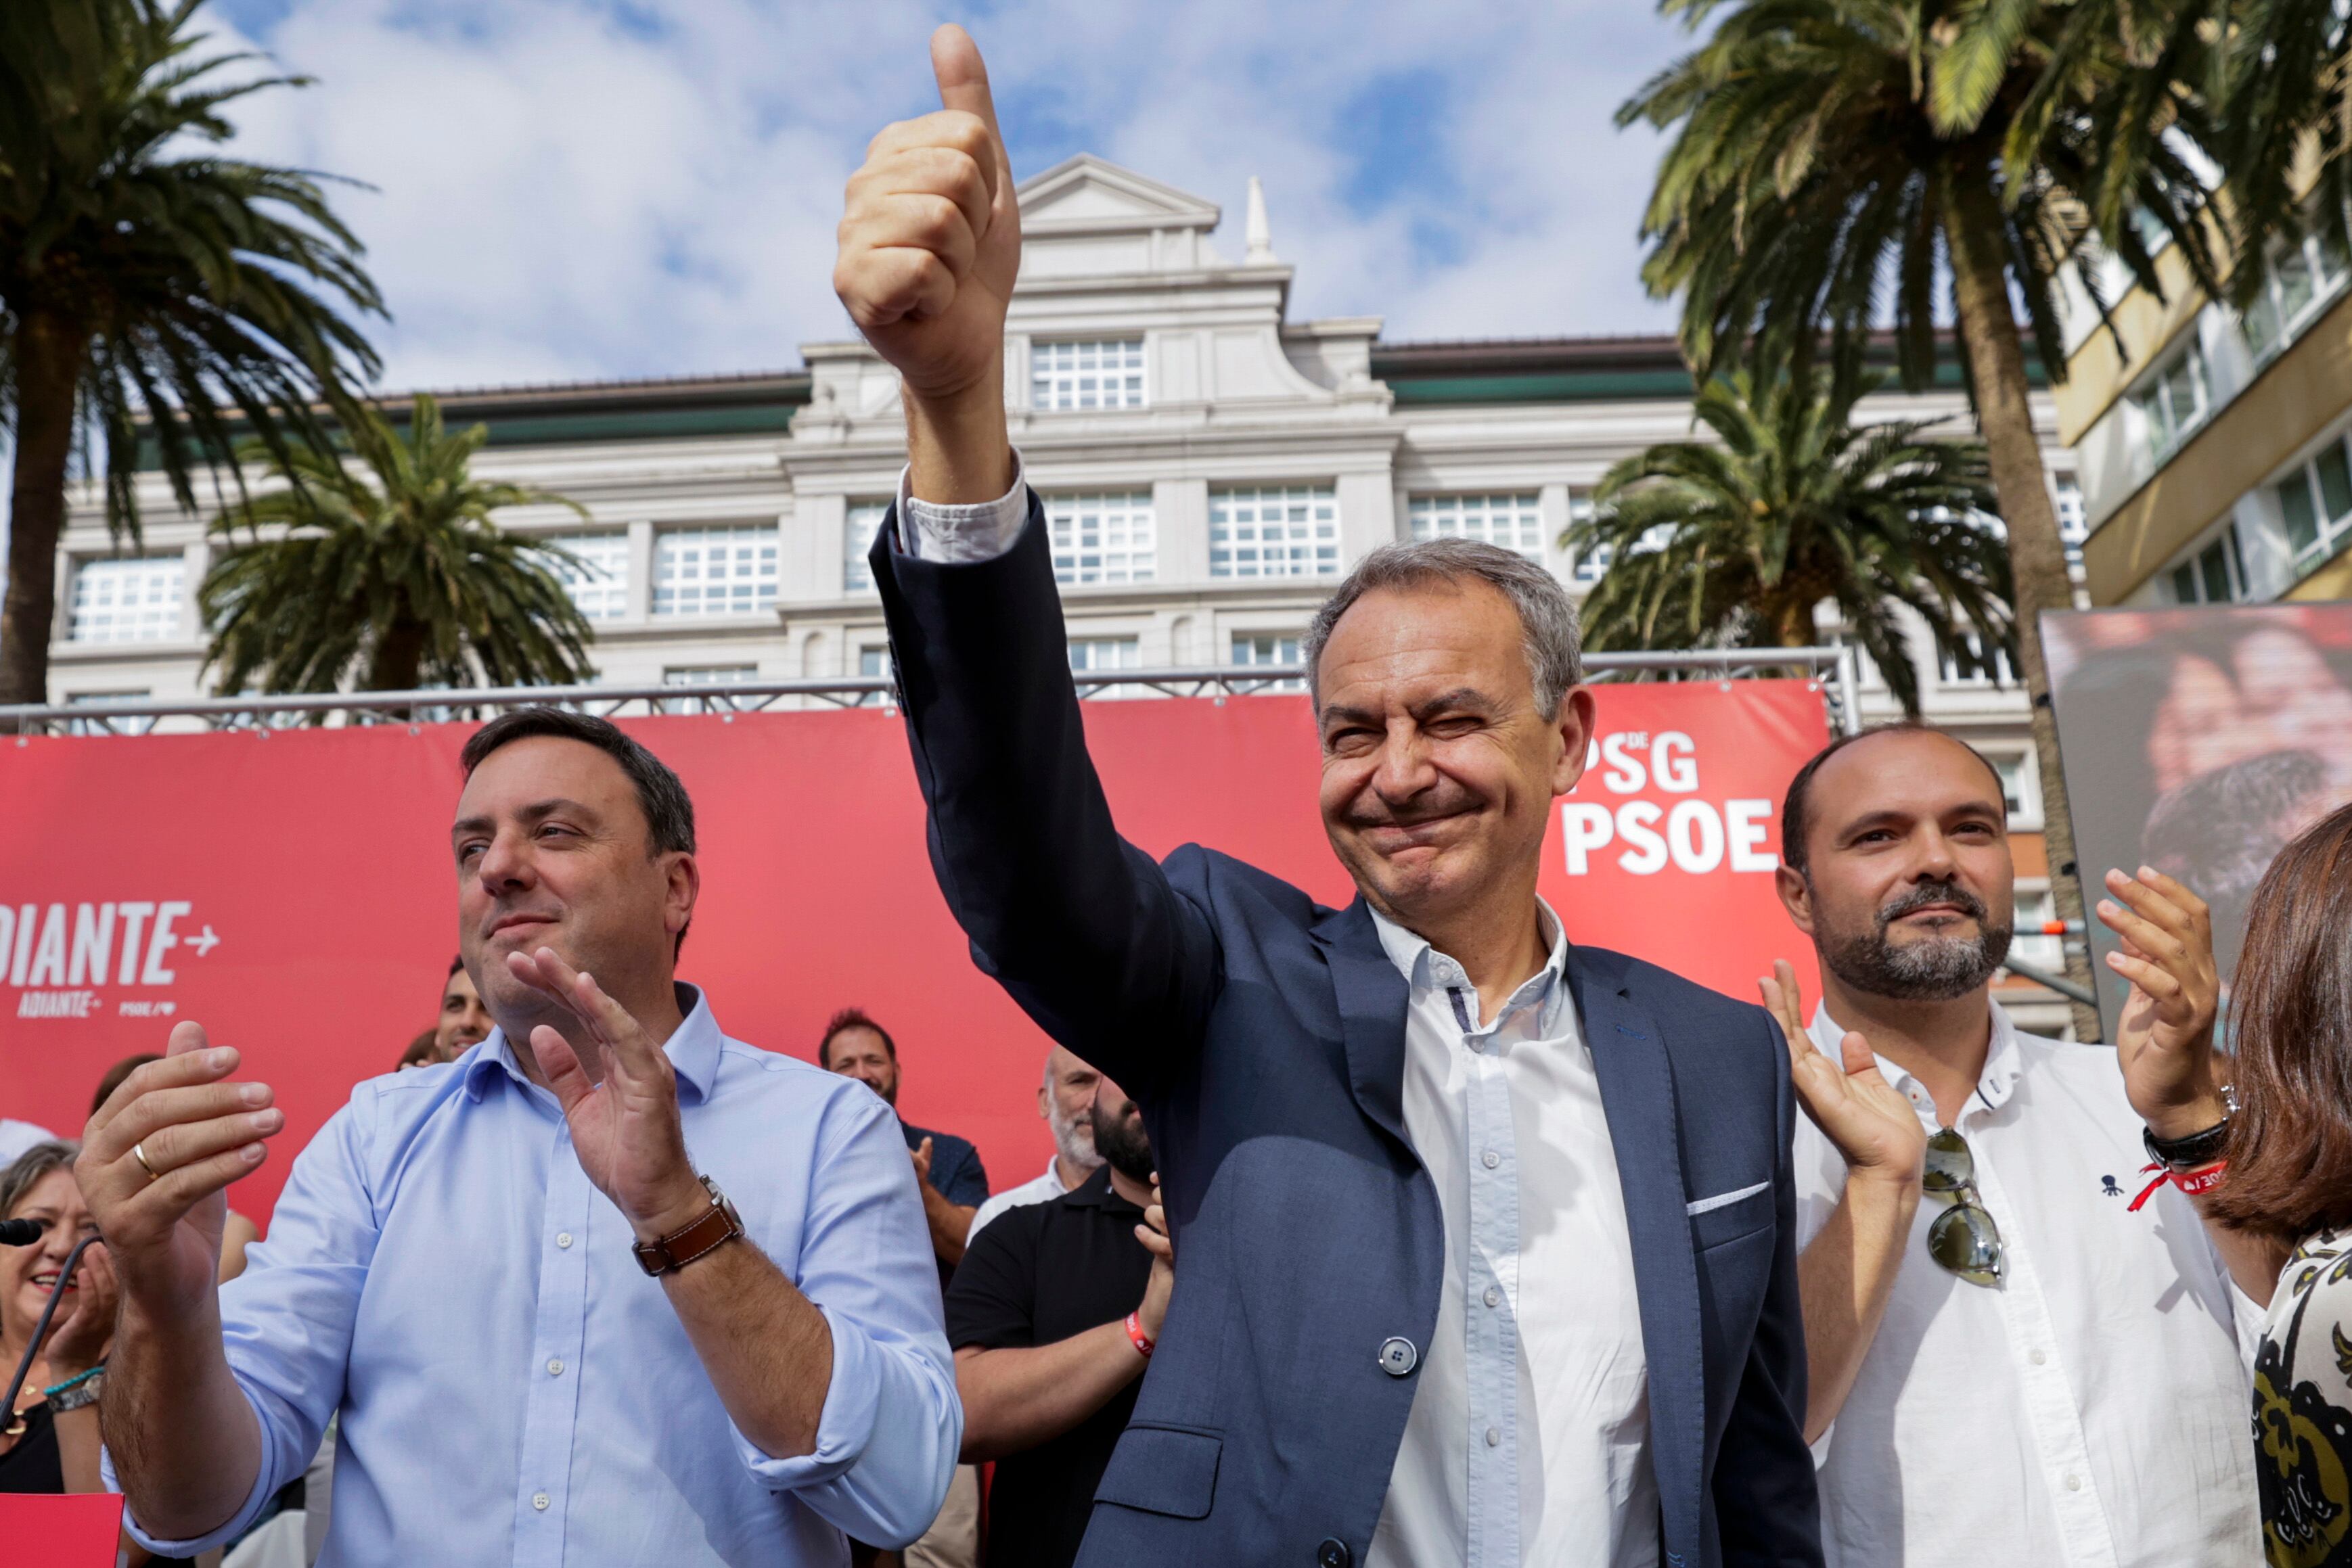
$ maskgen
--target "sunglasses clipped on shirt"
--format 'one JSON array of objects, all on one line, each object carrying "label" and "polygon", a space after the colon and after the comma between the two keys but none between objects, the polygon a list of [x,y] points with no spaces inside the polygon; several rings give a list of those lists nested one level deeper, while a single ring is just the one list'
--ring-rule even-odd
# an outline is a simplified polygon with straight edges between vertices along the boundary
[{"label": "sunglasses clipped on shirt", "polygon": [[1943,1269],[1967,1281],[1985,1287],[1998,1287],[2002,1275],[2003,1248],[1997,1224],[1982,1204],[1974,1183],[1974,1161],[1968,1143],[1956,1130],[1941,1127],[1928,1139],[1922,1184],[1924,1191],[1953,1205],[1931,1225],[1928,1239],[1929,1256]]}]

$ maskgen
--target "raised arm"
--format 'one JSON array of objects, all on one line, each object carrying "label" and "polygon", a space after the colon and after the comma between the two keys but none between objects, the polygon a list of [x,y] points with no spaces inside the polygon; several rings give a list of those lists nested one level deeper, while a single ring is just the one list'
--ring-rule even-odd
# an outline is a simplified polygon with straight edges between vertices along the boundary
[{"label": "raised arm", "polygon": [[226,1356],[215,1278],[229,1183],[258,1166],[267,1139],[284,1126],[267,1085],[229,1081],[238,1058],[234,1049],[210,1047],[201,1026],[186,1021],[173,1028],[165,1058],[138,1068],[92,1116],[76,1169],[77,1180],[104,1237],[120,1288],[121,1307],[101,1410],[105,1440],[133,1518],[151,1539],[194,1540],[230,1523],[253,1492],[263,1464],[263,1433]]},{"label": "raised arm", "polygon": [[1118,837],[1087,751],[1040,507],[1017,489],[1003,408],[1003,326],[1021,255],[1017,202],[979,52],[961,28],[948,26],[931,42],[943,110],[884,130],[849,185],[835,286],[855,322],[901,376],[909,441],[908,506],[882,529],[873,553],[919,782],[929,808],[931,856],[943,890],[980,962],[1057,1039],[1085,1059],[1139,1087],[1163,1082],[1175,1058],[1196,1045],[1218,977],[1215,945],[1203,915],[1172,889],[1156,863]]},{"label": "raised arm", "polygon": [[[2231,1113],[2212,1051],[2220,988],[2208,905],[2184,883],[2144,865],[2136,878],[2113,869],[2105,877],[2110,897],[2099,903],[2095,913],[2120,938],[2120,949],[2107,956],[2110,967],[2133,987],[2117,1018],[2116,1051],[2129,1101],[2156,1138],[2184,1141],[2225,1124]],[[2219,1257],[2241,1291],[2258,1306],[2266,1306],[2288,1250],[2284,1245],[2253,1234],[2231,1229],[2210,1217],[2201,1196],[2193,1197]]]},{"label": "raised arm", "polygon": [[1798,1268],[1809,1375],[1803,1434],[1809,1443],[1818,1442],[1841,1411],[1884,1318],[1921,1197],[1926,1135],[1911,1105],[1885,1080],[1864,1037],[1850,1030],[1841,1042],[1842,1061],[1833,1061],[1815,1047],[1805,1026],[1793,966],[1780,960],[1772,977],[1759,982],[1765,1008],[1774,1015],[1789,1053],[1792,1089],[1804,1112],[1839,1150],[1848,1167],[1844,1186],[1831,1219],[1803,1249]]}]

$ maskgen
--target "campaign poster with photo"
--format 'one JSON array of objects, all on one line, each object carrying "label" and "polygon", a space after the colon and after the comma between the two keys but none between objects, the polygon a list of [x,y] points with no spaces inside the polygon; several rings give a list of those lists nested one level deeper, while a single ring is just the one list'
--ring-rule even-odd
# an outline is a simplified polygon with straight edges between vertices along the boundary
[{"label": "campaign poster with photo", "polygon": [[[2247,903],[2273,857],[2296,834],[2352,796],[2352,603],[2316,603],[2049,612],[2041,622],[2085,898],[2095,904],[2105,869],[2153,865],[2189,885],[2211,906],[2217,958],[2226,994],[2242,945]],[[2095,919],[2088,925],[2103,1024],[2110,1039],[2126,987],[2104,961],[2116,938]]]}]

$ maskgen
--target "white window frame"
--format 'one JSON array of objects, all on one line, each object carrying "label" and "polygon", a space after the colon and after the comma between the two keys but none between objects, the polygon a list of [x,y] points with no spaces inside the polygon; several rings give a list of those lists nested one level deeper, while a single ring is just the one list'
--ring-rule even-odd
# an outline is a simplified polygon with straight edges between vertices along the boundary
[{"label": "white window frame", "polygon": [[[2240,325],[2250,352],[2258,369],[2279,356],[2336,299],[2352,276],[2352,267],[2342,256],[2332,253],[2318,234],[2310,234],[2294,243],[2280,246],[2272,258],[2256,299],[2241,317]],[[2307,279],[2308,294],[2298,303],[2289,303],[2290,286],[2283,274]]]},{"label": "white window frame", "polygon": [[628,608],[631,543],[626,529],[602,529],[571,534],[544,536],[535,542],[570,551],[581,559],[581,567],[552,556],[544,559],[548,569],[563,583],[575,607],[590,622],[606,622],[626,618]]},{"label": "white window frame", "polygon": [[2014,768],[2017,804],[2009,808],[2009,827],[2013,831],[2038,831],[2042,824],[2042,807],[2036,757],[2031,744],[2009,746],[1994,744],[1979,747],[1981,754],[2001,773],[2005,800],[2011,786],[2009,774],[2002,772],[2004,765]]},{"label": "white window frame", "polygon": [[[2210,369],[2192,329],[2179,347],[2163,359],[2131,395],[2146,430],[2150,450],[2157,463],[2166,461],[2208,419],[2215,407]],[[2182,383],[2193,390],[2192,407],[2184,413],[2177,404],[2176,392]]]},{"label": "white window frame", "polygon": [[2031,928],[2055,919],[2055,902],[2046,878],[2018,878],[2013,885],[2014,933],[2010,948],[2013,956],[2045,972],[2064,972],[2063,936],[2049,936]]},{"label": "white window frame", "polygon": [[[1066,640],[1068,663],[1074,675],[1093,675],[1107,671],[1141,669],[1140,637],[1135,634],[1071,635]],[[1138,684],[1097,687],[1084,695],[1102,698],[1124,698],[1149,695],[1150,689]]]},{"label": "white window frame", "polygon": [[[2185,605],[2243,603],[2252,598],[2241,539],[2233,518],[2179,553],[2159,574],[2174,602]],[[2212,578],[2217,569],[2222,577],[2223,596],[2214,597]]]},{"label": "white window frame", "polygon": [[876,589],[867,555],[892,504],[889,500],[853,500],[846,503],[844,517],[843,585],[845,593],[860,594],[875,592]]},{"label": "white window frame", "polygon": [[1045,495],[1041,499],[1047,524],[1055,582],[1064,586],[1093,586],[1152,582],[1156,578],[1156,517],[1151,491],[1144,489]]},{"label": "white window frame", "polygon": [[[68,720],[67,733],[71,736],[96,736],[100,735],[141,736],[150,733],[157,723],[154,716],[126,716],[109,720],[99,718]],[[152,687],[131,690],[71,693],[65,695],[64,702],[68,707],[100,710],[123,704],[142,703],[152,699]]]},{"label": "white window frame", "polygon": [[[1301,662],[1302,635],[1292,632],[1270,632],[1234,629],[1228,632],[1227,663],[1234,667],[1296,665]],[[1307,687],[1303,677],[1288,677],[1244,684],[1235,683],[1233,689],[1242,693],[1304,693]]]},{"label": "white window frame", "polygon": [[[1588,589],[1599,582],[1608,569],[1612,554],[1612,546],[1601,544],[1593,549],[1590,554],[1579,554],[1570,566],[1569,580],[1577,587]],[[1569,495],[1569,518],[1570,526],[1588,521],[1595,515],[1596,506],[1591,490],[1584,488],[1571,488]]]},{"label": "white window frame", "polygon": [[[781,531],[773,522],[673,527],[656,531],[655,539],[652,613],[657,621],[741,619],[772,614],[780,594]],[[701,553],[691,562],[675,559],[689,548]],[[715,580],[725,590],[715,597],[705,591]],[[723,548],[724,559],[714,562],[708,552]],[[715,564],[724,569],[716,578],[709,570]],[[736,592],[738,581],[749,584],[748,591]],[[690,576],[680,570],[689,565],[694,569]],[[674,570],[680,575],[666,580]]]},{"label": "white window frame", "polygon": [[[742,685],[759,680],[760,671],[757,664],[732,664],[722,665],[664,666],[661,683],[664,686]],[[673,714],[711,712],[713,706],[708,698],[663,699],[660,705],[661,712]]]},{"label": "white window frame", "polygon": [[68,643],[86,646],[174,642],[182,637],[185,591],[185,559],[183,554],[160,554],[132,557],[110,556],[84,558],[75,563],[68,602]]},{"label": "white window frame", "polygon": [[1415,542],[1438,538],[1468,538],[1507,549],[1539,565],[1545,559],[1539,492],[1445,492],[1413,494],[1407,500],[1409,535]]},{"label": "white window frame", "polygon": [[2089,534],[2086,501],[2078,476],[2070,472],[2052,475],[2051,499],[2068,565],[2078,567],[2083,564],[2083,549]]},{"label": "white window frame", "polygon": [[1340,574],[1342,543],[1340,516],[1335,484],[1223,486],[1210,491],[1210,575],[1215,579],[1287,580],[1330,578]]},{"label": "white window frame", "polygon": [[[2352,455],[2347,455],[2346,432],[2339,429],[2263,486],[2265,503],[2278,511],[2280,535],[2290,558],[2292,576],[2297,580],[2336,555],[2352,537],[2352,505],[2331,513],[2325,471],[2332,457],[2345,479],[2352,481]],[[2311,510],[2312,539],[2300,545],[2294,539],[2287,497],[2291,487],[2298,486]]]},{"label": "white window frame", "polygon": [[1041,413],[1095,413],[1144,409],[1150,405],[1146,340],[1137,337],[1034,340],[1030,347],[1031,407]]},{"label": "white window frame", "polygon": [[[856,674],[860,678],[894,679],[895,672],[889,643],[886,641],[855,641],[851,646],[854,664]],[[855,706],[887,706],[895,703],[895,688],[891,691],[858,694]]]},{"label": "white window frame", "polygon": [[[2004,648],[1994,651],[1992,670],[1964,675],[1958,673],[1957,661],[1939,648],[1937,652],[1937,683],[1942,687],[1958,690],[1990,689],[1994,686],[2015,687],[2022,685]],[[1964,631],[1962,634],[1973,648],[1982,649],[1982,638],[1978,632]]]}]

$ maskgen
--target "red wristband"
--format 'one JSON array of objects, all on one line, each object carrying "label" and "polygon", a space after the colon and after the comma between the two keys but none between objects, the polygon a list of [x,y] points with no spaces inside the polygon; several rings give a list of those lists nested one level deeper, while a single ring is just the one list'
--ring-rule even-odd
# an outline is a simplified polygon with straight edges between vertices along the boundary
[{"label": "red wristband", "polygon": [[1142,1328],[1139,1312],[1130,1312],[1125,1320],[1124,1326],[1129,1338],[1141,1355],[1148,1360],[1152,1356],[1157,1342],[1147,1334]]},{"label": "red wristband", "polygon": [[2195,1170],[2179,1171],[2161,1165],[2152,1164],[2143,1167],[2142,1174],[2156,1173],[2155,1177],[2128,1207],[2129,1211],[2136,1212],[2168,1181],[2193,1198],[2218,1188],[2227,1169],[2227,1160],[2222,1160]]}]

